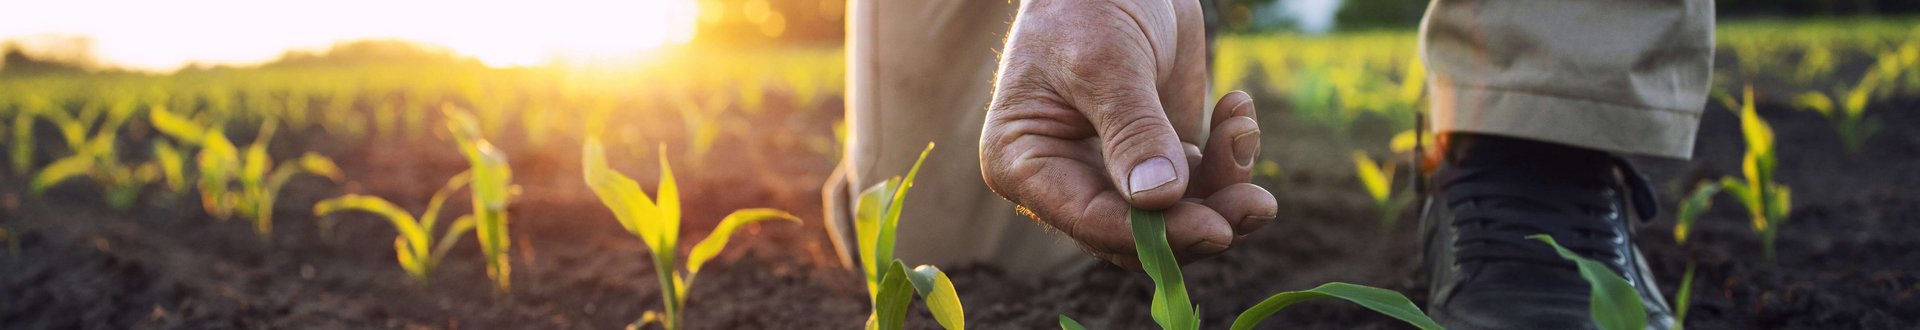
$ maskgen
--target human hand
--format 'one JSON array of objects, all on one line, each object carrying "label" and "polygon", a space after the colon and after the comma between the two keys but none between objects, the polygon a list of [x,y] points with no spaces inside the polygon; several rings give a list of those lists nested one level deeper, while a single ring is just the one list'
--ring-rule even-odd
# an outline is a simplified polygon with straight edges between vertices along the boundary
[{"label": "human hand", "polygon": [[1129,207],[1165,211],[1169,242],[1183,263],[1223,252],[1239,238],[1271,221],[1278,211],[1272,194],[1250,183],[1252,165],[1260,149],[1260,135],[1250,95],[1237,91],[1226,94],[1209,113],[1206,109],[1206,43],[1199,4],[1192,0],[1095,1],[1089,0],[1034,0],[1024,1],[1002,54],[993,100],[988,110],[980,147],[983,176],[990,187],[1036,219],[1066,234],[1095,256],[1126,268],[1139,268],[1128,220]]}]

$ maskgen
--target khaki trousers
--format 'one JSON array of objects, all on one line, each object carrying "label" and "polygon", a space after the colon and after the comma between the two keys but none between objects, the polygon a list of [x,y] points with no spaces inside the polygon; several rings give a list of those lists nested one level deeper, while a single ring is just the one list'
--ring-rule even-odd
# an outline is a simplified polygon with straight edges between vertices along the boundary
[{"label": "khaki trousers", "polygon": [[[1713,14],[1711,0],[1512,0],[1490,1],[1435,0],[1421,28],[1422,55],[1428,66],[1434,132],[1470,132],[1520,137],[1624,153],[1688,158],[1710,78]],[[911,264],[932,264],[949,267],[979,262],[998,266],[1017,279],[1059,275],[1096,263],[1063,236],[1014,212],[1013,205],[988,190],[980,174],[977,144],[992,86],[997,54],[1019,4],[995,0],[853,0],[848,10],[847,154],[825,190],[828,227],[845,264],[854,265],[851,220],[855,195],[865,188],[905,173],[928,141],[937,143],[907,200],[898,232],[896,256]]]},{"label": "khaki trousers", "polygon": [[1711,79],[1714,16],[1712,0],[1434,0],[1421,27],[1421,53],[1428,68],[1432,131],[1482,133],[1547,141],[1619,153],[1689,159]]},{"label": "khaki trousers", "polygon": [[990,100],[997,56],[1018,5],[1004,0],[854,0],[849,7],[848,63],[846,157],[826,190],[829,225],[844,264],[853,265],[852,203],[860,191],[895,176],[904,176],[928,142],[936,143],[906,200],[898,230],[895,256],[910,264],[929,264],[950,267],[973,263],[993,264],[1017,277],[1030,278],[1094,264],[1095,259],[1085,256],[1071,241],[1016,213],[1012,204],[990,191],[981,176],[978,145],[987,105]]}]

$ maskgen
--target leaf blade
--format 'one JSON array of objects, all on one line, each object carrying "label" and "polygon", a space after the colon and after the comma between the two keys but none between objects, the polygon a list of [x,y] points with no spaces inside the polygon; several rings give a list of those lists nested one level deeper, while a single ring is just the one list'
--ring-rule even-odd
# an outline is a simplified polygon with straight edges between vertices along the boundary
[{"label": "leaf blade", "polygon": [[1131,229],[1140,263],[1142,267],[1155,284],[1151,313],[1156,322],[1164,329],[1188,329],[1198,321],[1192,313],[1191,304],[1178,263],[1166,239],[1166,231],[1163,216],[1157,212],[1136,209],[1131,210]]},{"label": "leaf blade", "polygon": [[926,304],[928,309],[934,316],[936,321],[945,329],[958,330],[965,328],[964,309],[950,278],[936,267],[931,265],[921,265],[906,273],[910,282]]},{"label": "leaf blade", "polygon": [[1553,247],[1562,258],[1575,262],[1579,269],[1580,275],[1590,283],[1590,312],[1596,325],[1603,329],[1616,330],[1638,330],[1646,328],[1648,317],[1637,291],[1626,279],[1599,262],[1582,257],[1560,245],[1549,235],[1531,235],[1526,238],[1540,241]]},{"label": "leaf blade", "polygon": [[1395,291],[1339,282],[1331,282],[1309,290],[1284,292],[1273,295],[1245,311],[1237,317],[1231,328],[1235,330],[1244,330],[1252,328],[1273,314],[1295,303],[1322,298],[1333,298],[1342,299],[1426,330],[1444,329],[1429,317],[1403,295]]},{"label": "leaf blade", "polygon": [[784,220],[795,223],[800,223],[800,219],[786,212],[774,209],[761,208],[737,210],[725,217],[708,236],[695,245],[690,252],[687,260],[688,276],[692,277],[702,269],[703,264],[719,255],[729,241],[731,236],[739,229],[749,224],[763,221],[778,220]]}]

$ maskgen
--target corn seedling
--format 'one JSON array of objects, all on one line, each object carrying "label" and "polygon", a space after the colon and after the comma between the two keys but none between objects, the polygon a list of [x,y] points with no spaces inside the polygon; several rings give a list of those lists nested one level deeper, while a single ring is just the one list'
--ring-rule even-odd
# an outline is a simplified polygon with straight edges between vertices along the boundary
[{"label": "corn seedling", "polygon": [[[1162,329],[1198,330],[1200,323],[1198,307],[1191,304],[1178,264],[1166,239],[1165,219],[1159,212],[1134,209],[1131,213],[1131,228],[1142,268],[1156,284],[1150,308],[1151,316]],[[1339,282],[1331,282],[1309,290],[1284,292],[1273,295],[1241,313],[1232,324],[1231,329],[1240,330],[1250,329],[1274,314],[1296,303],[1323,298],[1339,298],[1426,330],[1444,329],[1409,300],[1396,291]],[[1060,324],[1064,330],[1084,329],[1078,323],[1063,315]]]},{"label": "corn seedling", "polygon": [[1741,126],[1747,149],[1742,164],[1744,178],[1725,177],[1721,181],[1724,191],[1733,195],[1747,207],[1752,221],[1753,229],[1762,236],[1764,256],[1771,262],[1775,257],[1774,244],[1779,228],[1789,217],[1791,204],[1791,191],[1787,186],[1774,182],[1776,162],[1772,129],[1755,111],[1751,87],[1745,90],[1741,115]]},{"label": "corn seedling", "polygon": [[1376,208],[1379,212],[1379,221],[1383,230],[1391,230],[1396,224],[1402,209],[1413,202],[1411,194],[1397,194],[1392,188],[1395,175],[1396,162],[1390,160],[1383,163],[1377,163],[1364,152],[1355,150],[1352,154],[1353,161],[1355,165],[1356,175],[1368,195],[1374,202]]},{"label": "corn seedling", "polygon": [[866,329],[898,330],[904,326],[905,314],[915,293],[922,297],[935,319],[944,329],[965,329],[964,310],[950,279],[935,266],[923,265],[908,269],[903,261],[893,257],[897,229],[907,193],[913,186],[915,176],[935,145],[929,143],[905,177],[895,177],[864,190],[856,203],[855,224],[861,265],[873,308],[872,313],[866,323]]},{"label": "corn seedling", "polygon": [[461,235],[475,227],[475,219],[470,215],[464,215],[455,220],[436,241],[430,236],[436,229],[440,212],[448,196],[472,181],[470,173],[461,173],[452,178],[432,196],[424,212],[417,218],[401,208],[386,200],[379,197],[351,194],[322,201],[314,206],[315,215],[324,217],[334,213],[349,211],[358,211],[376,214],[384,218],[399,232],[394,241],[396,256],[404,271],[422,288],[428,287],[431,273],[457,241]]},{"label": "corn seedling", "polygon": [[1688,196],[1679,207],[1676,216],[1676,223],[1673,233],[1676,243],[1685,244],[1692,229],[1693,223],[1711,207],[1713,197],[1721,191],[1723,187],[1717,183],[1707,182],[1701,182]]},{"label": "corn seedling", "polygon": [[[1712,182],[1701,182],[1682,204],[1677,212],[1677,221],[1674,231],[1676,242],[1681,245],[1686,244],[1688,236],[1692,229],[1692,225],[1696,219],[1704,214],[1711,206],[1713,197],[1722,190],[1722,186]],[[1690,302],[1692,284],[1696,264],[1690,259],[1683,279],[1675,300],[1676,318],[1676,329],[1683,328]]]},{"label": "corn seedling", "polygon": [[654,198],[649,198],[637,182],[611,168],[607,163],[604,147],[597,138],[589,137],[583,148],[583,169],[585,181],[613,213],[624,228],[641,239],[652,256],[653,265],[660,283],[664,312],[648,311],[636,327],[656,322],[668,329],[681,329],[685,327],[683,315],[690,286],[704,264],[719,254],[735,231],[749,224],[767,220],[785,220],[798,223],[799,219],[783,211],[761,208],[737,210],[725,217],[712,233],[696,245],[689,253],[685,273],[676,271],[675,259],[681,221],[681,207],[676,184],[663,147],[660,151],[661,178]]},{"label": "corn seedling", "polygon": [[1845,98],[1838,104],[1825,93],[1814,91],[1804,93],[1794,99],[1794,104],[1799,107],[1815,111],[1825,117],[1838,135],[1848,154],[1858,154],[1867,140],[1881,128],[1881,122],[1874,118],[1866,118],[1865,110],[1872,94],[1879,84],[1880,72],[1868,72],[1858,85],[1850,89],[1843,87],[1837,89],[1832,95],[1841,95]]},{"label": "corn seedling", "polygon": [[[331,159],[312,152],[305,153],[301,157],[274,165],[268,154],[268,147],[277,129],[276,121],[270,118],[261,124],[258,134],[243,154],[218,128],[210,129],[189,119],[156,107],[149,111],[150,121],[157,130],[187,144],[193,144],[202,147],[196,159],[203,207],[210,215],[223,220],[236,214],[253,221],[256,232],[263,238],[271,238],[273,205],[278,193],[295,175],[306,174],[322,176],[336,182],[342,179],[339,168]],[[166,173],[183,172],[170,168],[162,168]],[[232,188],[236,180],[239,185],[238,191]]]},{"label": "corn seedling", "polygon": [[1580,256],[1558,244],[1552,237],[1545,235],[1531,235],[1526,238],[1540,241],[1553,247],[1562,258],[1576,263],[1580,276],[1590,284],[1590,311],[1592,319],[1600,329],[1613,330],[1639,330],[1647,328],[1648,316],[1638,293],[1634,286],[1623,277],[1599,262]]},{"label": "corn seedling", "polygon": [[464,155],[470,163],[473,216],[477,219],[476,234],[486,260],[489,277],[495,281],[496,294],[504,294],[510,291],[510,283],[509,244],[507,207],[514,189],[511,185],[511,171],[506,155],[482,137],[479,124],[472,115],[447,104],[443,109],[447,125]]},{"label": "corn seedling", "polygon": [[[106,199],[112,208],[125,209],[131,207],[145,185],[159,180],[161,165],[157,161],[138,164],[122,164],[115,149],[118,128],[130,118],[135,110],[135,104],[128,102],[119,102],[106,114],[107,118],[94,127],[89,127],[101,115],[95,107],[90,107],[77,118],[57,110],[46,111],[42,116],[59,128],[73,152],[71,155],[55,160],[34,174],[29,184],[30,193],[38,196],[54,185],[73,178],[84,177],[90,178],[104,189]],[[95,131],[91,137],[85,134],[89,131]]]}]

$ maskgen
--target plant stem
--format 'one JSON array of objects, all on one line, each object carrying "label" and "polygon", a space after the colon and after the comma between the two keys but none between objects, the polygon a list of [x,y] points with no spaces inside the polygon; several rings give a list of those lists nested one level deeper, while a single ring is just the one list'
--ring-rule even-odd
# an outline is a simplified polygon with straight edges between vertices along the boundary
[{"label": "plant stem", "polygon": [[661,321],[664,328],[670,330],[680,330],[680,309],[676,285],[674,279],[674,268],[669,257],[662,257],[659,251],[652,251],[654,264],[656,272],[656,277],[660,282],[660,287],[664,309],[664,316]]},{"label": "plant stem", "polygon": [[1762,233],[1763,247],[1763,252],[1765,259],[1770,266],[1775,265],[1776,256],[1775,241],[1777,231],[1773,230],[1767,230]]}]

